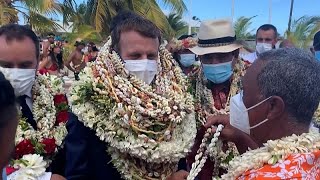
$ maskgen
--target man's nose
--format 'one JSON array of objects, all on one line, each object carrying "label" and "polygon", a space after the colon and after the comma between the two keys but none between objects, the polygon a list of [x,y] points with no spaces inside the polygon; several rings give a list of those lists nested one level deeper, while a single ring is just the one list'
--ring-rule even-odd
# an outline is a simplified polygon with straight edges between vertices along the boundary
[{"label": "man's nose", "polygon": [[142,54],[141,57],[141,59],[148,59],[148,58],[147,54]]}]

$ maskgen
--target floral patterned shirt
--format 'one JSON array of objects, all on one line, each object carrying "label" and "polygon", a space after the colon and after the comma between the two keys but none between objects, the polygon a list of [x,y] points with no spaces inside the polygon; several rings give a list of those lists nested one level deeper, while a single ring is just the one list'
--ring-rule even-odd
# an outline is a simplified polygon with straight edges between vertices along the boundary
[{"label": "floral patterned shirt", "polygon": [[242,176],[238,177],[238,180],[249,180],[272,179],[284,179],[301,180],[299,179],[308,180],[320,180],[320,150],[312,153],[307,153],[295,154],[291,155],[285,160],[279,162],[274,165],[266,165],[261,168],[245,172]]}]

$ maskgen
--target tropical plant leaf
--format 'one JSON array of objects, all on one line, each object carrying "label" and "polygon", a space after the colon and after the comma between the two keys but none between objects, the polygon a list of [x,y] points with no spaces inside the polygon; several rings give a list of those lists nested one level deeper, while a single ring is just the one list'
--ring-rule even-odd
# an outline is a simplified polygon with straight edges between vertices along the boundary
[{"label": "tropical plant leaf", "polygon": [[[170,25],[170,26],[174,32],[174,36],[177,37],[183,35],[186,31],[187,27],[188,29],[188,24],[182,20],[182,16],[173,12],[171,12],[167,17],[168,22]],[[167,39],[171,39],[173,37],[166,37]]]},{"label": "tropical plant leaf", "polygon": [[173,37],[174,36],[174,32],[171,27],[167,19],[167,18],[156,2],[155,0],[136,0],[138,1],[134,1],[134,8],[135,12],[136,12],[142,16],[152,21],[162,32],[165,36]]},{"label": "tropical plant leaf", "polygon": [[255,16],[249,17],[249,18],[242,16],[243,17],[239,17],[234,24],[235,33],[237,38],[237,40],[245,40],[249,37],[250,37],[252,32],[254,31],[253,29],[249,30],[250,27],[252,23],[251,20],[257,16]]},{"label": "tropical plant leaf", "polygon": [[29,20],[28,22],[35,31],[42,34],[53,31],[57,32],[56,31],[59,29],[64,29],[63,27],[56,22],[44,15],[31,11],[29,13]]},{"label": "tropical plant leaf", "polygon": [[[171,7],[171,11],[173,11],[177,13],[177,14],[181,16],[182,14],[183,16],[183,13],[187,11],[187,9],[186,5],[183,0],[162,0],[162,2],[163,2],[165,6],[167,6]],[[159,0],[157,1],[160,2]]]},{"label": "tropical plant leaf", "polygon": [[294,20],[291,26],[291,30],[289,33],[288,29],[285,33],[285,37],[291,41],[296,47],[303,48],[309,48],[310,45],[313,39],[314,34],[320,29],[320,16],[303,16],[299,18],[295,20]]}]

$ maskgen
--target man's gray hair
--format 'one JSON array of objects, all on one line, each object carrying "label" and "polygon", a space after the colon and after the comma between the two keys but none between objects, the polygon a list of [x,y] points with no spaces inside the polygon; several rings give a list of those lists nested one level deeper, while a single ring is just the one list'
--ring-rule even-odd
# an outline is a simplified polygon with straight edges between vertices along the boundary
[{"label": "man's gray hair", "polygon": [[299,121],[307,124],[311,121],[315,111],[319,105],[320,97],[320,62],[316,60],[312,54],[301,49],[293,48],[286,48],[284,49],[272,50],[259,55],[258,59],[266,64],[262,71],[258,74],[257,81],[262,94],[266,97],[275,96],[279,96],[283,99],[289,114]]}]

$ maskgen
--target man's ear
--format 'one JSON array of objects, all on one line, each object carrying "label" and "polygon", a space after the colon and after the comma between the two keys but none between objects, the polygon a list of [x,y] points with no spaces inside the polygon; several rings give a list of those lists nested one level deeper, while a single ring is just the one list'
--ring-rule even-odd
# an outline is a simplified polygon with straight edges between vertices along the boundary
[{"label": "man's ear", "polygon": [[269,111],[267,117],[270,120],[275,119],[279,119],[279,117],[281,117],[285,111],[285,104],[282,98],[278,96],[274,96],[272,97],[268,100],[269,104]]}]

